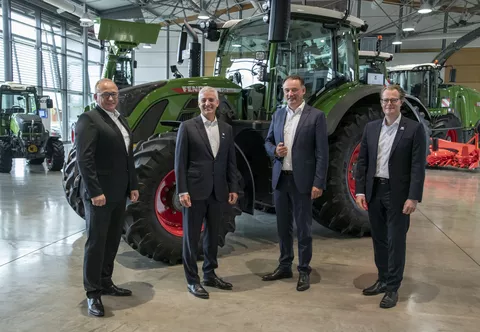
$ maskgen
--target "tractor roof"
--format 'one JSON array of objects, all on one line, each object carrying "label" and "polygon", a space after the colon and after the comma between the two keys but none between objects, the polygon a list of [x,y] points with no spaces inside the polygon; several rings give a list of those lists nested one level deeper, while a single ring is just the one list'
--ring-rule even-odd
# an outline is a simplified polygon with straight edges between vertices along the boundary
[{"label": "tractor roof", "polygon": [[[306,14],[304,15],[332,18],[340,20],[344,18],[344,13],[342,12],[332,10],[324,8],[309,6],[300,5],[292,4],[291,7],[291,13]],[[364,21],[356,17],[352,16],[348,16],[347,21],[349,23],[354,27],[359,28],[357,27],[362,27],[365,23]],[[242,19],[233,19],[235,20],[230,20],[224,23],[222,27],[225,28],[229,28],[239,23]]]},{"label": "tractor roof", "polygon": [[441,68],[441,66],[437,64],[433,63],[421,63],[423,64],[418,64],[400,65],[386,68],[389,72],[398,71],[419,71],[437,69]]},{"label": "tractor roof", "polygon": [[4,83],[0,83],[2,89],[7,89],[19,91],[28,91],[26,90],[32,91],[36,90],[36,87],[33,85],[29,85],[21,84],[13,82],[2,82]]},{"label": "tractor roof", "polygon": [[390,61],[392,58],[393,60],[393,54],[385,52],[380,52],[380,54],[374,51],[366,51],[360,50],[359,52],[359,56],[365,58],[381,58],[387,61]]}]

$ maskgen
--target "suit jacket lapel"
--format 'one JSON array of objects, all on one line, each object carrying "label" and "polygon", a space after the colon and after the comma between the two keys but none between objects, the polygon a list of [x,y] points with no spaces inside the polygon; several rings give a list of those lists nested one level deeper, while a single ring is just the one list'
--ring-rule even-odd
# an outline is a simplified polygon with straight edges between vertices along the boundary
[{"label": "suit jacket lapel", "polygon": [[277,145],[281,142],[285,143],[284,142],[284,128],[286,119],[287,111],[286,106],[279,111],[279,115],[278,115],[280,118],[279,127],[278,129],[280,133],[280,138],[279,142],[276,142]]},{"label": "suit jacket lapel", "polygon": [[377,161],[378,147],[379,141],[382,125],[384,120],[383,120],[379,122],[379,123],[374,129],[373,136],[374,134],[374,153],[371,155],[375,158],[374,162],[374,164],[375,166]]},{"label": "suit jacket lapel", "polygon": [[310,114],[310,109],[308,105],[305,105],[298,123],[295,133],[295,135],[292,146],[294,145],[297,138],[301,130],[300,129],[303,125]]},{"label": "suit jacket lapel", "polygon": [[[120,142],[121,142],[122,146],[125,146],[125,141],[122,133],[115,122],[112,119],[104,110],[97,106],[97,110],[107,124],[117,133],[117,137]],[[121,120],[119,121],[125,126]],[[121,118],[121,117],[122,116],[118,117]],[[129,126],[125,127],[128,128],[128,127]]]},{"label": "suit jacket lapel", "polygon": [[390,158],[391,157],[401,138],[405,130],[406,123],[405,118],[406,117],[402,116],[393,142],[390,154]]},{"label": "suit jacket lapel", "polygon": [[219,145],[217,154],[217,156],[219,152],[220,153],[222,147],[223,141],[224,140],[226,136],[225,127],[223,122],[218,120],[218,118],[217,117],[217,121],[219,133]]},{"label": "suit jacket lapel", "polygon": [[212,157],[213,159],[213,152],[210,145],[206,131],[205,127],[202,120],[201,116],[198,116],[195,121],[198,131],[204,142],[208,150]]}]

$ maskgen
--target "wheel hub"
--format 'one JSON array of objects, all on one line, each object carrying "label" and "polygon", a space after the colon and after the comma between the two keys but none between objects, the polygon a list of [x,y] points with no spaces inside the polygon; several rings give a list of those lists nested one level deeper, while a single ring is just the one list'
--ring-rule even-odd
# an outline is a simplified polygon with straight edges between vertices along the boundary
[{"label": "wheel hub", "polygon": [[351,154],[347,170],[347,182],[349,191],[353,199],[355,200],[355,174],[356,166],[360,150],[360,142],[355,148]]},{"label": "wheel hub", "polygon": [[446,136],[446,140],[453,142],[458,142],[458,138],[457,131],[452,129],[450,129],[449,131],[448,129]]},{"label": "wheel hub", "polygon": [[176,180],[174,171],[172,170],[161,181],[156,191],[155,200],[155,211],[157,219],[163,228],[173,235],[181,237],[183,234],[182,219],[181,206],[178,197],[176,194]]}]

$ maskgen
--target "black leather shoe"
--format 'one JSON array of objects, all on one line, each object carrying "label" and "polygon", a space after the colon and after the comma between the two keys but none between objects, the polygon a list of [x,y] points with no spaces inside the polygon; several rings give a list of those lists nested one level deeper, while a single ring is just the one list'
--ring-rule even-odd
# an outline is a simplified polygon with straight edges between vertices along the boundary
[{"label": "black leather shoe", "polygon": [[188,284],[187,287],[189,292],[198,298],[207,299],[209,298],[209,293],[199,284]]},{"label": "black leather shoe", "polygon": [[398,301],[398,293],[396,292],[391,292],[387,291],[382,299],[380,303],[380,308],[390,308],[395,307]]},{"label": "black leather shoe", "polygon": [[218,276],[214,275],[214,276],[206,278],[204,278],[203,283],[204,286],[206,286],[218,288],[224,290],[230,290],[233,288],[232,284],[224,281],[220,278]]},{"label": "black leather shoe", "polygon": [[118,287],[117,286],[112,284],[111,286],[102,290],[102,294],[104,295],[119,296],[130,296],[132,295],[132,291],[130,290]]},{"label": "black leather shoe", "polygon": [[293,274],[291,270],[286,270],[279,268],[278,268],[272,273],[270,273],[262,277],[262,280],[265,281],[270,281],[288,278],[292,278],[293,276]]},{"label": "black leather shoe", "polygon": [[309,274],[304,272],[300,272],[300,273],[297,285],[297,291],[304,291],[310,288],[310,283]]},{"label": "black leather shoe", "polygon": [[367,288],[363,289],[363,295],[368,296],[377,295],[381,293],[385,293],[386,291],[386,283],[381,281],[379,281],[377,280],[374,285],[371,286]]},{"label": "black leather shoe", "polygon": [[104,315],[104,307],[100,298],[89,298],[87,299],[88,307],[88,313],[94,316],[99,317],[103,317]]}]

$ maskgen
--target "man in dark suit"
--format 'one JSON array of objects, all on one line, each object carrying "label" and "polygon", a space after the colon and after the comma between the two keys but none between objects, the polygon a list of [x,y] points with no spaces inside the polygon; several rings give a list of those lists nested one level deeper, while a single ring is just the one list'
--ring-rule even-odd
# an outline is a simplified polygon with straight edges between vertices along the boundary
[{"label": "man in dark suit", "polygon": [[363,290],[364,295],[374,295],[386,293],[380,303],[380,308],[390,308],[395,306],[398,300],[398,290],[402,281],[405,263],[406,243],[406,236],[410,223],[410,214],[415,211],[417,203],[421,201],[425,176],[425,159],[426,141],[425,132],[422,124],[409,119],[401,115],[400,109],[406,93],[397,85],[392,85],[382,89],[381,96],[381,104],[385,115],[384,119],[371,122],[365,128],[362,140],[356,171],[356,202],[359,208],[368,211],[370,222],[374,249],[375,261],[378,271],[378,279],[374,285]]},{"label": "man in dark suit", "polygon": [[222,222],[223,211],[227,202],[233,205],[237,200],[238,196],[235,149],[232,128],[229,124],[217,120],[215,113],[219,103],[218,91],[211,87],[204,87],[199,92],[198,101],[201,114],[197,117],[183,122],[180,126],[177,137],[175,157],[175,171],[177,183],[177,193],[182,206],[183,218],[183,262],[187,283],[187,290],[196,297],[208,299],[210,294],[200,284],[197,266],[197,254],[203,221],[205,220],[205,232],[203,240],[204,255],[203,272],[203,285],[226,290],[232,289],[232,284],[224,281],[215,274],[215,270],[218,266],[217,259],[219,228]]},{"label": "man in dark suit", "polygon": [[312,256],[312,200],[316,199],[321,196],[326,187],[326,179],[328,163],[328,140],[325,116],[323,112],[305,104],[303,97],[306,92],[303,79],[299,76],[290,76],[285,79],[283,86],[284,93],[288,106],[277,110],[274,114],[266,140],[265,147],[267,152],[274,160],[272,175],[272,182],[277,219],[277,228],[280,241],[280,254],[279,265],[275,271],[262,277],[264,281],[268,281],[286,278],[292,278],[292,264],[294,256],[293,243],[293,219],[296,223],[297,231],[299,263],[298,267],[299,275],[297,286],[298,291],[307,290],[310,286],[309,276],[311,271],[310,263]]},{"label": "man in dark suit", "polygon": [[101,295],[125,296],[132,295],[130,290],[120,288],[113,284],[112,277],[114,262],[121,237],[127,196],[133,202],[137,201],[139,195],[137,179],[133,160],[131,132],[125,119],[116,109],[118,102],[118,88],[110,79],[102,79],[96,84],[94,97],[97,103],[96,108],[82,114],[79,118],[75,128],[78,167],[81,178],[80,189],[85,208],[87,239],[85,244],[84,267],[84,285],[87,295],[88,309],[89,313],[95,316],[104,316],[104,309],[101,299]]}]

